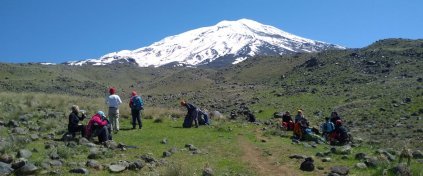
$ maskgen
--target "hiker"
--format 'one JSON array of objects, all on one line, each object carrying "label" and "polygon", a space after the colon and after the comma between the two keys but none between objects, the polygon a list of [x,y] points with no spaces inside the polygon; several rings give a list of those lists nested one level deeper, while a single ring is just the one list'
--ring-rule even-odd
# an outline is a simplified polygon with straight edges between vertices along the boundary
[{"label": "hiker", "polygon": [[129,106],[131,108],[132,122],[133,128],[131,129],[135,129],[136,125],[136,121],[138,121],[139,129],[142,129],[141,112],[139,111],[143,110],[143,101],[141,97],[137,95],[138,94],[134,91],[132,91],[132,95],[130,99]]},{"label": "hiker", "polygon": [[307,141],[315,141],[317,143],[321,142],[324,143],[326,142],[322,137],[317,134],[319,133],[318,130],[315,128],[306,128],[303,132],[303,139]]},{"label": "hiker", "polygon": [[323,137],[328,141],[329,140],[329,136],[335,129],[335,125],[331,122],[329,117],[327,117],[326,116],[325,121],[321,126],[322,136]]},{"label": "hiker", "polygon": [[193,120],[195,124],[196,129],[197,127],[198,129],[198,108],[194,105],[183,100],[180,102],[181,106],[183,106],[187,108],[187,113],[184,120],[183,124],[183,128],[191,128],[192,126]]},{"label": "hiker", "polygon": [[337,112],[335,111],[334,110],[331,114],[331,118],[330,120],[333,124],[337,124],[336,123],[337,120],[341,120],[341,119]]},{"label": "hiker", "polygon": [[339,145],[343,145],[349,142],[349,138],[347,130],[343,125],[341,120],[337,120],[335,124],[335,128],[334,132],[331,133],[330,141],[331,145],[335,145],[337,144]]},{"label": "hiker", "polygon": [[105,115],[104,112],[100,111],[99,111],[93,116],[92,116],[88,123],[88,124],[86,127],[86,133],[85,131],[86,137],[87,139],[91,139],[93,137],[98,136],[98,139],[100,143],[107,141],[112,139],[108,125],[110,124]]},{"label": "hiker", "polygon": [[294,126],[294,123],[291,116],[289,111],[287,111],[283,114],[282,119],[282,126],[286,128],[288,131],[293,130]]},{"label": "hiker", "polygon": [[68,119],[69,119],[68,128],[68,134],[72,134],[72,138],[74,138],[76,134],[76,132],[81,132],[81,136],[84,137],[85,135],[85,126],[79,123],[86,118],[85,112],[81,112],[81,116],[79,116],[80,111],[78,106],[77,105],[73,105],[71,108],[71,112]]},{"label": "hiker", "polygon": [[294,137],[299,138],[297,139],[302,140],[304,136],[305,132],[305,130],[309,127],[309,123],[307,119],[304,117],[303,112],[301,109],[297,111],[297,114],[295,118],[294,128],[293,133],[294,133]]},{"label": "hiker", "polygon": [[210,125],[210,119],[208,113],[205,111],[203,111],[199,110],[198,113],[198,121],[199,125]]},{"label": "hiker", "polygon": [[111,124],[113,132],[116,133],[119,131],[119,106],[122,102],[119,96],[114,93],[116,93],[116,89],[113,87],[109,89],[109,95],[106,100],[106,103],[109,107],[108,111],[109,121]]}]

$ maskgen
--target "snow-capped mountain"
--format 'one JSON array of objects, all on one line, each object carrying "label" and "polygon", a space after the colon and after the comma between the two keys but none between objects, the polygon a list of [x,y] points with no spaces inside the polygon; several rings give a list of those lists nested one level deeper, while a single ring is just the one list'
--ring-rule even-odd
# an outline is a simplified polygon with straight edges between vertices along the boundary
[{"label": "snow-capped mountain", "polygon": [[149,46],[130,51],[131,50],[124,50],[107,54],[98,59],[92,59],[66,63],[72,65],[81,65],[85,64],[100,65],[105,65],[115,63],[135,63],[141,67],[147,67],[152,66],[156,67],[163,66],[195,66],[208,64],[218,66],[230,64],[236,64],[254,56],[273,55],[281,55],[289,53],[304,52],[316,52],[328,49],[345,49],[341,46],[312,40],[300,37],[283,31],[272,26],[262,24],[252,20],[246,19],[242,19],[235,21],[222,21],[213,26],[200,28],[189,31],[173,36],[167,37]]}]

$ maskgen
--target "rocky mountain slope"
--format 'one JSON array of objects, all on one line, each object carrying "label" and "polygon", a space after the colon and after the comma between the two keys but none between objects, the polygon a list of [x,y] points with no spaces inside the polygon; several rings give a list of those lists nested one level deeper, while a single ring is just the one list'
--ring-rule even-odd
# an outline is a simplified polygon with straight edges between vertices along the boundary
[{"label": "rocky mountain slope", "polygon": [[246,19],[241,19],[236,21],[222,21],[213,26],[199,28],[173,36],[167,37],[149,46],[133,50],[124,50],[107,54],[98,59],[92,59],[74,62],[68,62],[69,65],[82,65],[86,64],[93,65],[104,65],[120,63],[133,63],[141,67],[147,67],[152,66],[156,67],[163,66],[197,66],[201,65],[216,66],[225,66],[239,63],[249,58],[256,56],[273,56],[304,52],[316,52],[331,49],[344,49],[344,47],[304,38],[288,33],[272,26],[262,24],[252,20]]}]

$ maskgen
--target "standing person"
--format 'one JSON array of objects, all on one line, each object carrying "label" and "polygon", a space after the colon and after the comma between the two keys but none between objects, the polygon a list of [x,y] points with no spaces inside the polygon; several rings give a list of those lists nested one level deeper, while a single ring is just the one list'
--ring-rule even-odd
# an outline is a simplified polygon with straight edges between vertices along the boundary
[{"label": "standing person", "polygon": [[131,129],[135,129],[136,125],[136,121],[138,121],[139,127],[140,130],[142,128],[141,113],[140,111],[143,110],[143,101],[141,97],[137,95],[138,94],[134,91],[132,91],[132,95],[130,100],[129,105],[131,109],[132,121],[133,128]]},{"label": "standing person", "polygon": [[80,113],[83,115],[79,116],[80,111],[78,106],[77,105],[73,105],[71,108],[71,112],[68,119],[69,120],[68,127],[68,134],[71,134],[73,138],[75,137],[75,133],[80,131],[83,138],[85,135],[85,126],[79,123],[86,118],[86,116],[84,112]]},{"label": "standing person", "polygon": [[187,102],[183,100],[180,102],[181,106],[183,106],[187,108],[187,113],[184,120],[183,124],[183,128],[191,128],[192,126],[193,120],[195,124],[196,129],[197,127],[198,129],[198,108],[192,104]]},{"label": "standing person", "polygon": [[122,102],[119,96],[114,93],[116,93],[116,89],[113,87],[109,89],[109,95],[106,100],[106,103],[109,107],[108,115],[109,117],[109,122],[111,123],[112,129],[115,132],[113,133],[117,133],[119,130],[119,106]]}]

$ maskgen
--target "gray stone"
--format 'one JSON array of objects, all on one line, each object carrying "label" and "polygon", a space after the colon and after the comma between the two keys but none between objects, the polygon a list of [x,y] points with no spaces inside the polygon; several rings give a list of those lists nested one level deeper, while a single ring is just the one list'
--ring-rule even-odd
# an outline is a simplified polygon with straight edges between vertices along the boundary
[{"label": "gray stone", "polygon": [[165,138],[159,143],[163,144],[167,144],[168,142],[169,141]]},{"label": "gray stone", "polygon": [[307,156],[296,154],[292,154],[294,155],[290,155],[289,158],[292,159],[305,159],[306,157]]},{"label": "gray stone", "polygon": [[31,134],[30,137],[33,141],[35,141],[39,139],[39,136],[36,134]]},{"label": "gray stone", "polygon": [[414,159],[423,159],[423,154],[420,150],[416,150],[412,152],[412,155]]},{"label": "gray stone", "polygon": [[400,164],[396,166],[391,169],[392,171],[395,175],[406,176],[412,176],[412,172],[411,172],[410,168],[403,164]]},{"label": "gray stone", "polygon": [[28,134],[28,131],[25,129],[20,127],[16,127],[12,129],[12,133],[18,134],[19,135],[23,135]]},{"label": "gray stone", "polygon": [[54,151],[49,154],[50,159],[55,160],[61,159],[60,158],[60,157],[56,151]]},{"label": "gray stone", "polygon": [[324,157],[325,155],[321,152],[317,152],[316,155],[318,157]]},{"label": "gray stone", "polygon": [[7,175],[11,174],[14,170],[11,166],[11,165],[6,163],[0,162],[0,175]]},{"label": "gray stone", "polygon": [[393,161],[397,158],[395,156],[390,153],[386,151],[385,152],[384,150],[383,155],[385,155],[389,161]]},{"label": "gray stone", "polygon": [[97,147],[97,145],[91,142],[84,144],[86,146],[92,148]]},{"label": "gray stone", "polygon": [[128,168],[130,170],[138,170],[142,169],[145,165],[143,161],[141,160],[137,160],[131,163],[130,164]]},{"label": "gray stone", "polygon": [[205,167],[203,170],[202,175],[205,176],[213,176],[214,174],[214,173],[213,169],[209,167]]},{"label": "gray stone", "polygon": [[18,169],[22,167],[26,164],[27,160],[24,158],[20,158],[16,160],[11,164],[11,166],[14,170]]},{"label": "gray stone", "polygon": [[102,170],[103,168],[103,167],[98,161],[94,160],[89,160],[86,162],[86,166],[90,168],[93,168],[97,170]]},{"label": "gray stone", "polygon": [[109,140],[105,142],[104,145],[106,147],[110,149],[114,150],[118,148],[118,144],[114,141],[113,140]]},{"label": "gray stone", "polygon": [[91,142],[87,139],[83,137],[79,139],[78,144],[80,145],[84,145]]},{"label": "gray stone", "polygon": [[144,160],[144,161],[148,163],[153,163],[158,161],[151,155],[149,154],[145,154],[147,155],[142,155],[140,158]]},{"label": "gray stone", "polygon": [[31,175],[35,174],[38,170],[38,166],[37,168],[34,164],[30,163],[26,163],[26,164],[15,171],[16,173],[16,175]]},{"label": "gray stone", "polygon": [[363,160],[366,159],[367,155],[364,153],[358,153],[355,155],[355,159],[359,160]]},{"label": "gray stone", "polygon": [[8,164],[12,163],[13,159],[13,157],[7,154],[4,154],[0,156],[0,162],[7,163]]},{"label": "gray stone", "polygon": [[349,171],[349,168],[345,166],[334,166],[332,167],[331,168],[331,172],[334,173],[341,175],[348,175]]},{"label": "gray stone", "polygon": [[163,152],[163,157],[169,157],[173,154],[172,153],[168,151],[164,151],[166,152]]},{"label": "gray stone", "polygon": [[367,167],[368,166],[364,163],[358,163],[354,166],[357,168],[362,169],[366,169]]},{"label": "gray stone", "polygon": [[68,141],[70,142],[66,142],[66,146],[70,148],[74,148],[77,147],[78,144],[74,141]]},{"label": "gray stone", "polygon": [[342,148],[339,153],[339,154],[343,155],[347,155],[351,154],[352,148],[351,146],[347,145],[343,147]]},{"label": "gray stone", "polygon": [[110,165],[109,167],[109,171],[113,173],[118,173],[123,171],[127,168],[125,166],[119,165]]},{"label": "gray stone", "polygon": [[18,122],[14,120],[11,120],[5,125],[10,128],[14,128],[19,127],[19,123]]},{"label": "gray stone", "polygon": [[21,149],[21,151],[20,149],[17,155],[17,157],[23,158],[27,158],[27,159],[31,157],[32,155],[32,154],[29,150],[25,149]]},{"label": "gray stone", "polygon": [[192,144],[186,144],[185,147],[188,148],[194,147],[194,145]]},{"label": "gray stone", "polygon": [[75,168],[73,170],[72,168],[69,172],[71,173],[80,174],[88,175],[89,173],[89,171],[85,168]]},{"label": "gray stone", "polygon": [[62,161],[58,160],[52,160],[48,163],[52,166],[55,167],[61,167],[63,165]]},{"label": "gray stone", "polygon": [[171,152],[173,154],[179,151],[178,150],[176,147],[173,147],[167,151]]},{"label": "gray stone", "polygon": [[324,158],[323,157],[322,162],[330,162],[331,160],[331,158],[330,158],[326,157],[328,158]]}]

